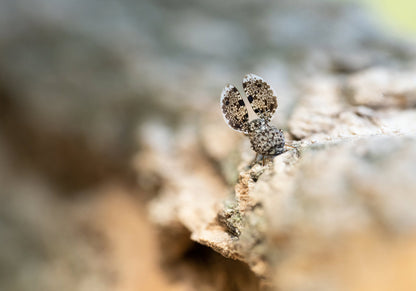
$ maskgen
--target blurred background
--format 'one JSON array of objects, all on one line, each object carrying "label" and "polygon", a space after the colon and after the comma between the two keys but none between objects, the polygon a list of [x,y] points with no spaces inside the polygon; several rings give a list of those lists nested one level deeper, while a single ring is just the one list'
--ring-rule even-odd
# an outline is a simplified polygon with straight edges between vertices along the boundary
[{"label": "blurred background", "polygon": [[[163,263],[163,255],[160,250],[157,231],[147,219],[146,205],[157,193],[164,178],[147,171],[144,150],[150,147],[160,147],[168,153],[171,145],[196,133],[199,125],[213,120],[227,130],[218,108],[220,92],[227,82],[239,85],[244,74],[251,72],[261,75],[285,96],[280,99],[278,125],[284,129],[298,97],[297,80],[319,73],[346,73],[379,64],[403,67],[414,54],[408,45],[416,35],[415,2],[408,0],[327,1],[289,0],[270,1],[136,0],[92,0],[74,1],[52,0],[1,0],[0,8],[0,290],[193,290],[193,282],[202,278],[189,276],[191,269],[204,270],[203,266],[227,265],[221,278],[208,274],[202,280],[233,280],[227,270],[235,269],[248,276],[253,276],[246,266],[229,261],[203,247],[193,246],[181,262]],[[191,131],[175,135],[185,125],[193,125]]]},{"label": "blurred background", "polygon": [[[375,1],[377,0],[363,0],[362,2],[367,5],[375,12],[377,16],[381,18],[381,21],[387,24],[389,28],[394,30],[398,33],[411,37],[415,35],[416,31],[416,23],[414,19],[412,11],[415,9],[415,5],[414,1],[406,0],[393,1],[387,0]],[[358,0],[357,3],[361,3]]]}]

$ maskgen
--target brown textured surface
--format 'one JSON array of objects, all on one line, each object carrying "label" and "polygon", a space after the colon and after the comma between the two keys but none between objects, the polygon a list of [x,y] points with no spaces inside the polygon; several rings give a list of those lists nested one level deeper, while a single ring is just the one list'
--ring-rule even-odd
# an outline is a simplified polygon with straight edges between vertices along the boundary
[{"label": "brown textured surface", "polygon": [[[406,255],[413,261],[416,219],[412,207],[415,202],[416,185],[413,176],[415,169],[416,130],[415,126],[416,110],[409,102],[405,107],[375,108],[370,104],[351,104],[343,89],[350,84],[350,80],[366,76],[359,73],[349,76],[320,76],[303,80],[301,97],[289,121],[288,133],[300,140],[292,141],[295,148],[285,152],[263,166],[251,163],[253,156],[247,153],[248,142],[240,143],[240,166],[237,180],[230,195],[214,198],[216,185],[204,183],[186,171],[174,180],[169,180],[168,186],[151,205],[151,218],[164,228],[176,222],[190,230],[192,239],[228,257],[246,262],[264,284],[278,290],[390,290],[400,286],[405,290],[412,290],[416,287],[412,271],[407,270],[414,264],[403,259]],[[221,165],[219,174],[226,175],[227,165],[233,161],[211,153],[207,144],[205,155],[195,156],[188,166],[196,170],[205,158],[210,155],[212,165]],[[195,150],[200,141],[195,137],[185,144]],[[220,142],[213,131],[210,138],[204,138],[203,143]],[[202,132],[214,125],[202,122],[198,129]],[[392,86],[391,95],[401,90]],[[201,206],[201,199],[213,199]],[[184,151],[177,159],[187,159]],[[218,133],[229,129],[218,126]],[[186,145],[180,141],[177,146],[182,149]],[[163,221],[158,219],[161,212],[165,215]],[[384,278],[381,284],[377,277]],[[198,191],[192,187],[198,184]]]}]

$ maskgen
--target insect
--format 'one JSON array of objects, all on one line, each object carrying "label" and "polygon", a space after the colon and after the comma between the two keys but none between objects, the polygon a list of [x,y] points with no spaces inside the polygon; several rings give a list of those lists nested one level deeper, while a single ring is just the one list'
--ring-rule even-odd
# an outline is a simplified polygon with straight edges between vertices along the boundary
[{"label": "insect", "polygon": [[263,166],[265,157],[276,156],[284,152],[285,140],[282,130],[275,127],[269,124],[278,106],[276,97],[270,85],[257,75],[251,74],[247,74],[244,78],[242,83],[247,99],[257,118],[249,121],[249,113],[246,104],[236,87],[230,84],[226,85],[221,94],[221,105],[223,116],[227,124],[235,130],[243,133],[250,138],[251,147],[256,153],[256,162],[259,154],[263,159]]}]

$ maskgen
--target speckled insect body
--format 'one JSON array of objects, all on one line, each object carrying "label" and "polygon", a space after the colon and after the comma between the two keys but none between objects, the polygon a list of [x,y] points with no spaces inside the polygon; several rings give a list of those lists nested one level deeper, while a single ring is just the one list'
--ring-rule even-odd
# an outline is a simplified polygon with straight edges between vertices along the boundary
[{"label": "speckled insect body", "polygon": [[284,136],[282,130],[270,125],[263,119],[255,119],[249,123],[249,128],[248,135],[250,139],[252,149],[257,153],[266,156],[275,156],[280,154],[284,152],[285,141]]},{"label": "speckled insect body", "polygon": [[275,156],[284,152],[285,142],[283,131],[269,124],[278,106],[276,97],[269,84],[260,77],[253,74],[247,74],[243,80],[243,89],[251,106],[257,117],[256,119],[249,121],[249,116],[247,108],[243,99],[235,86],[229,84],[222,90],[221,100],[222,112],[225,120],[230,127],[235,130],[243,133],[249,137],[252,149],[258,154],[265,156]]}]

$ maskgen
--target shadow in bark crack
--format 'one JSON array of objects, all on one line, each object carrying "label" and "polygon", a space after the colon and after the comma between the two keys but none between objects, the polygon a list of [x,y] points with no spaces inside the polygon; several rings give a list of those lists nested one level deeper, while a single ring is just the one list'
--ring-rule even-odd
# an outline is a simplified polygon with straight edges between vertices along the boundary
[{"label": "shadow in bark crack", "polygon": [[195,290],[258,290],[263,290],[260,287],[260,281],[245,263],[226,258],[207,247],[194,242],[189,249],[180,257],[173,261],[168,262],[164,262],[163,267],[171,280],[188,281]]}]

